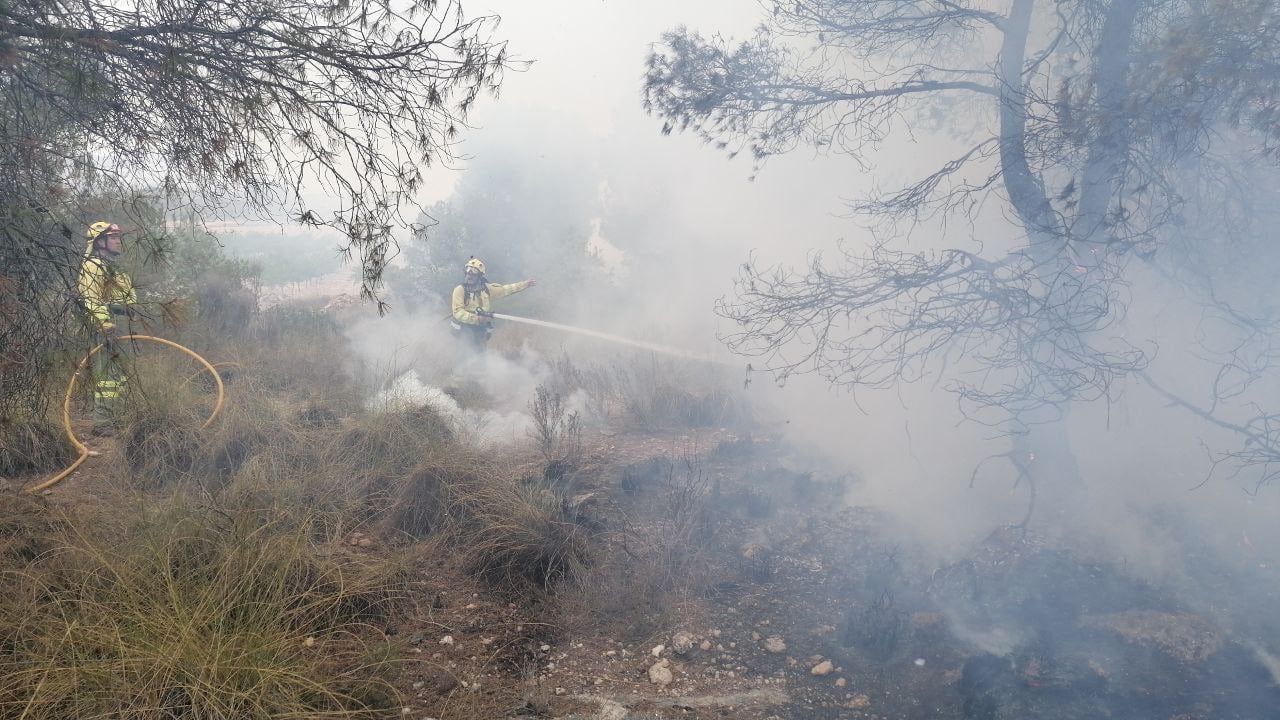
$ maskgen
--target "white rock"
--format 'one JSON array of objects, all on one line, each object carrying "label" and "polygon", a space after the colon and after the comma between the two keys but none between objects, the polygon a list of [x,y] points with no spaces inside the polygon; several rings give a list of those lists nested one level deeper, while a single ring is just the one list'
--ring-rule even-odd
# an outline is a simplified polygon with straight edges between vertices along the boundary
[{"label": "white rock", "polygon": [[694,639],[691,634],[682,631],[675,634],[672,639],[672,648],[673,652],[679,655],[684,655],[691,651],[694,646]]},{"label": "white rock", "polygon": [[654,657],[660,657],[667,647],[663,644],[660,644],[651,649],[651,655]]},{"label": "white rock", "polygon": [[832,672],[834,667],[831,661],[827,660],[823,660],[823,661],[812,667],[810,673],[815,676],[824,676]]},{"label": "white rock", "polygon": [[660,687],[664,687],[672,682],[673,675],[669,667],[671,661],[663,659],[651,666],[648,670],[648,675],[651,682]]},{"label": "white rock", "polygon": [[455,643],[454,639],[452,635],[447,635],[439,640],[439,644],[453,646]]}]

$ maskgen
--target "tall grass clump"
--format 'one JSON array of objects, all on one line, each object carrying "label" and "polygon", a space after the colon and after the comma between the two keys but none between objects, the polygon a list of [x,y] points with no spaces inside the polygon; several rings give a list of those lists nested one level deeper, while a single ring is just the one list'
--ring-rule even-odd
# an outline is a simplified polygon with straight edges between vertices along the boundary
[{"label": "tall grass clump", "polygon": [[578,576],[589,563],[591,546],[585,529],[568,516],[563,499],[547,491],[527,488],[513,483],[491,483],[469,489],[462,499],[466,508],[466,524],[461,533],[469,549],[467,566],[477,576],[495,586],[513,589],[533,589],[551,590],[565,581]]},{"label": "tall grass clump", "polygon": [[30,473],[49,471],[71,462],[75,454],[60,423],[47,413],[21,410],[0,418],[0,477],[14,477]]},{"label": "tall grass clump", "polygon": [[0,716],[34,720],[96,717],[139,718],[242,718],[383,717],[400,704],[388,680],[395,676],[384,641],[370,624],[382,620],[403,592],[403,581],[391,565],[313,546],[305,529],[282,525],[251,514],[229,515],[176,506],[147,513],[130,526],[65,532],[52,548],[28,563],[10,565],[0,583]]},{"label": "tall grass clump", "polygon": [[461,563],[468,572],[498,590],[517,593],[550,591],[580,574],[590,563],[594,549],[590,531],[579,523],[568,499],[546,487],[523,484],[506,463],[461,446],[453,446],[425,457],[416,470],[397,484],[393,506],[387,516],[386,529],[415,539],[434,534],[466,550]]}]

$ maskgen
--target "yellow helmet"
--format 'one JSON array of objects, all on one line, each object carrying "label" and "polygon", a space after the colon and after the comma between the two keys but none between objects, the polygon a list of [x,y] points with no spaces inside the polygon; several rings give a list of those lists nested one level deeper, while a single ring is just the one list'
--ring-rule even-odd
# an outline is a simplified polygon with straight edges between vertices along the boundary
[{"label": "yellow helmet", "polygon": [[99,237],[104,237],[111,234],[119,234],[121,231],[118,225],[103,221],[93,223],[88,228],[86,235],[85,257],[93,254],[96,242]]},{"label": "yellow helmet", "polygon": [[92,240],[103,234],[119,234],[121,231],[120,227],[116,224],[103,221],[99,221],[90,225],[86,234],[87,239]]},{"label": "yellow helmet", "polygon": [[485,266],[483,262],[475,257],[471,257],[464,266],[464,272],[471,272],[473,271],[481,275],[485,275]]}]

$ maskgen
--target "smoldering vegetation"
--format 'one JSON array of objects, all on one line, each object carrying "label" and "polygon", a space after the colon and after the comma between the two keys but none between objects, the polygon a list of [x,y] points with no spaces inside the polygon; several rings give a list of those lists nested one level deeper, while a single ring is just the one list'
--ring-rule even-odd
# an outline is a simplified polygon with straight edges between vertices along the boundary
[{"label": "smoldering vegetation", "polygon": [[[1276,8],[1274,2],[919,3],[806,0],[745,9],[727,4],[505,10],[544,65],[503,79],[500,45],[476,45],[456,96],[429,82],[433,103],[408,119],[452,138],[480,88],[511,89],[481,112],[454,188],[423,208],[380,205],[369,191],[322,218],[296,196],[300,216],[343,233],[378,304],[347,296],[260,303],[261,275],[162,209],[107,182],[86,187],[39,142],[13,144],[44,159],[3,154],[41,194],[19,193],[49,215],[6,222],[1,304],[0,715],[24,717],[653,717],[1250,720],[1280,716],[1280,565],[1277,561],[1276,269]],[[211,378],[183,359],[144,345],[125,349],[130,398],[104,453],[46,497],[15,492],[73,459],[60,427],[58,391],[88,341],[65,291],[81,250],[53,226],[99,210],[128,214],[157,253],[134,248],[121,262],[141,281],[139,328],[181,341],[216,362],[228,403],[210,428]],[[679,349],[673,356],[506,322],[483,354],[462,354],[445,316],[462,261],[480,255],[497,283],[538,277],[537,289],[503,300],[500,311]],[[184,180],[261,197],[263,177],[223,164],[228,145],[209,136],[201,154],[178,147]],[[428,185],[356,137],[357,189]],[[48,237],[58,267],[33,267],[30,237]],[[305,132],[294,140],[328,160],[331,148]],[[59,34],[89,55],[119,50]],[[42,113],[0,116],[16,133]],[[397,257],[385,241],[409,219]],[[125,134],[146,155],[147,132]],[[486,25],[459,19],[466,39]]]}]

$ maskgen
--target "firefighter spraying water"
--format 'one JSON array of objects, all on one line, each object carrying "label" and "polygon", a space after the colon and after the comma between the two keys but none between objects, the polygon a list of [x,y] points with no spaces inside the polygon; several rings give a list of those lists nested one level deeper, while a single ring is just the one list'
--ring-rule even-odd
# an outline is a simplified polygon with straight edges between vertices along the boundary
[{"label": "firefighter spraying water", "polygon": [[472,350],[481,350],[486,346],[493,329],[493,320],[502,320],[567,332],[653,352],[699,361],[718,363],[723,361],[707,355],[647,342],[635,340],[603,332],[540,320],[492,312],[492,301],[523,291],[538,284],[534,279],[508,284],[491,283],[485,277],[486,267],[480,259],[473,257],[465,264],[463,282],[454,289],[451,300],[451,326],[459,343]]}]

